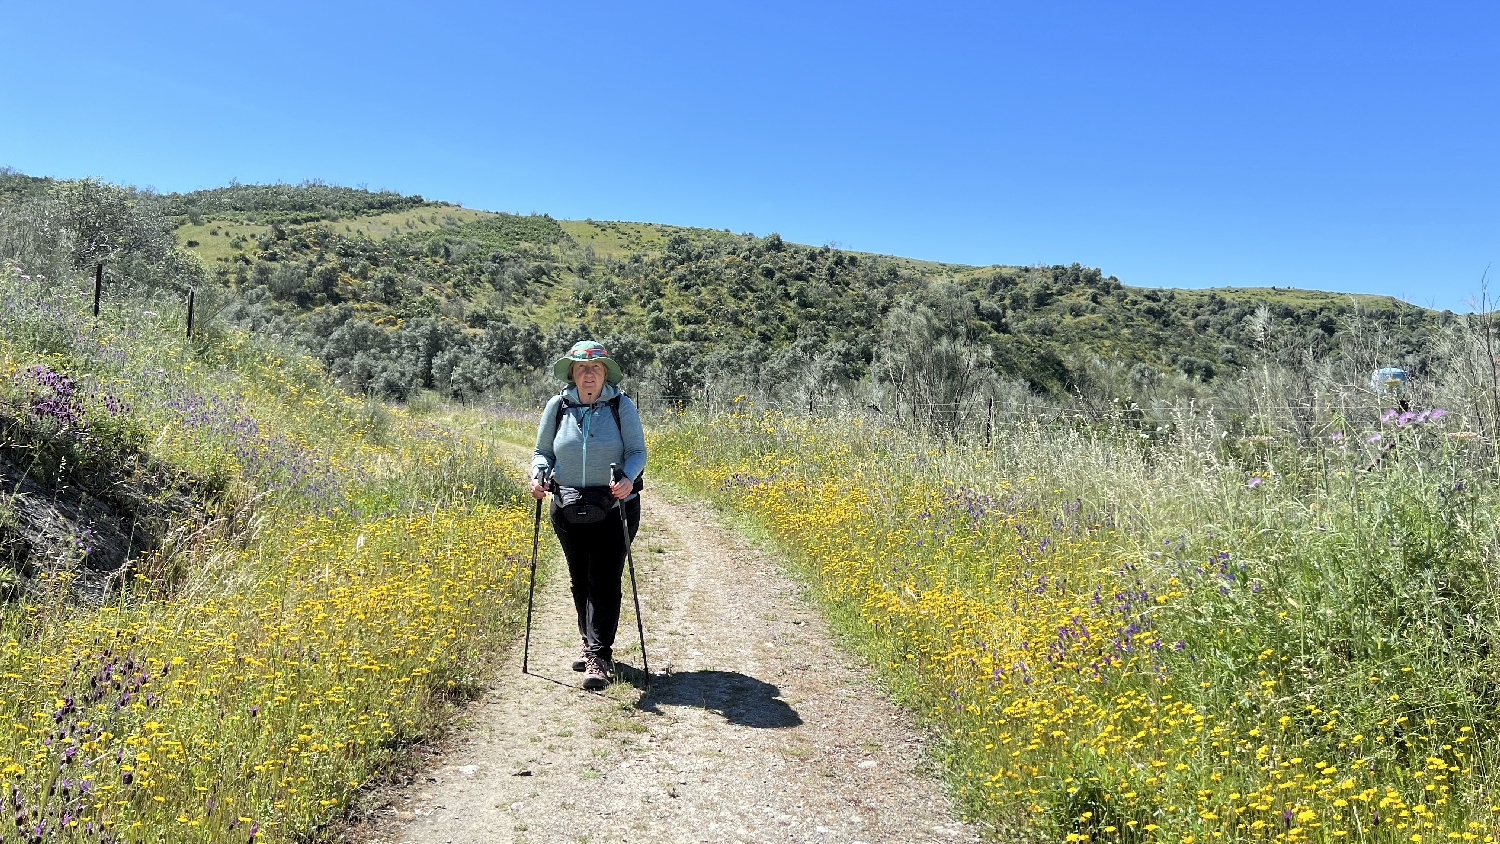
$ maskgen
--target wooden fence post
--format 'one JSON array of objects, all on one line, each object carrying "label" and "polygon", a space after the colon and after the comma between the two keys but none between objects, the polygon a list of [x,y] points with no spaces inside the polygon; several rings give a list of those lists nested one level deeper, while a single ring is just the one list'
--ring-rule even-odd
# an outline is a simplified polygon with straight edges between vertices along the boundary
[{"label": "wooden fence post", "polygon": [[194,290],[190,289],[188,293],[187,303],[186,336],[190,339],[193,335],[193,325],[195,298]]},{"label": "wooden fence post", "polygon": [[93,307],[93,317],[97,318],[99,315],[102,292],[103,262],[98,262],[96,266]]},{"label": "wooden fence post", "polygon": [[985,444],[987,450],[991,448],[992,440],[992,433],[994,409],[994,398],[988,400],[988,407],[985,428]]}]

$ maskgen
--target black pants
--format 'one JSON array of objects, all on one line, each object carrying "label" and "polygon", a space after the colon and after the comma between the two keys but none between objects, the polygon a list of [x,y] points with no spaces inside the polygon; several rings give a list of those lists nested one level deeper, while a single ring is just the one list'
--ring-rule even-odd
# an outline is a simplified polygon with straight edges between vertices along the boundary
[{"label": "black pants", "polygon": [[[627,550],[622,532],[619,509],[612,509],[603,520],[590,524],[570,524],[560,514],[554,497],[550,513],[551,522],[567,561],[580,636],[588,653],[610,660],[620,614],[622,576]],[[638,496],[623,504],[630,539],[634,539],[640,521],[640,500]]]}]

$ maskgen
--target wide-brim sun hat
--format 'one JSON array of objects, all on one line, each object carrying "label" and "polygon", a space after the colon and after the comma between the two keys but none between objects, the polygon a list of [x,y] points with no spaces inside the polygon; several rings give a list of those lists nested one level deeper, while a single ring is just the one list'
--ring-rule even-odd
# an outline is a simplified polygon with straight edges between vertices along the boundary
[{"label": "wide-brim sun hat", "polygon": [[588,339],[574,344],[567,353],[556,361],[553,368],[554,374],[559,380],[572,381],[570,375],[572,364],[578,362],[600,362],[606,366],[606,379],[608,383],[617,385],[623,379],[623,373],[617,362],[610,357],[608,351],[599,343]]}]

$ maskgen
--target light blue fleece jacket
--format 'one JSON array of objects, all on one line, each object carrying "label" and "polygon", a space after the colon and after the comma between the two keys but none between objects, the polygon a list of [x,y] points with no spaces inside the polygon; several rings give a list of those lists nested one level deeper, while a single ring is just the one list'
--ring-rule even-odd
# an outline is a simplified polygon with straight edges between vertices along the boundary
[{"label": "light blue fleece jacket", "polygon": [[[645,470],[647,457],[643,430],[636,405],[614,385],[606,384],[598,400],[590,405],[580,405],[576,385],[569,385],[564,392],[549,401],[541,416],[532,465],[533,477],[541,468],[550,468],[559,485],[570,487],[605,486],[611,482],[609,467],[611,463],[621,465],[627,477],[635,479]],[[620,395],[618,428],[608,401]],[[560,424],[556,424],[558,409],[566,397],[567,405]]]}]

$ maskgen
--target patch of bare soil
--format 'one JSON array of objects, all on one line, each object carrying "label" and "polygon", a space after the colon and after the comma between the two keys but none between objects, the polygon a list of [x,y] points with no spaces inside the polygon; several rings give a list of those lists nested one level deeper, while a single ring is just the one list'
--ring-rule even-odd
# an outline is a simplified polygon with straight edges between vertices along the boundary
[{"label": "patch of bare soil", "polygon": [[577,653],[578,638],[564,571],[538,586],[529,675],[520,674],[522,644],[502,656],[491,689],[468,709],[467,726],[428,770],[382,792],[373,812],[349,837],[370,844],[463,844],[483,842],[964,842],[981,840],[981,830],[959,821],[926,753],[926,739],[907,715],[883,697],[854,659],[837,647],[819,614],[772,562],[724,528],[706,505],[664,500],[654,488],[645,495],[643,524],[634,549],[652,679],[645,685],[627,574],[616,654],[626,677],[601,694],[584,692],[570,663]]},{"label": "patch of bare soil", "polygon": [[[183,471],[156,461],[137,449],[107,447],[96,442],[80,445],[69,432],[47,438],[30,429],[24,421],[0,412],[0,599],[46,597],[60,573],[67,573],[67,598],[94,606],[120,588],[140,562],[174,543],[187,544],[210,533],[219,538],[229,534],[226,520],[215,517],[211,500],[219,491]],[[165,587],[185,573],[153,571],[148,573]],[[90,456],[87,462],[79,460],[80,453]]]}]

